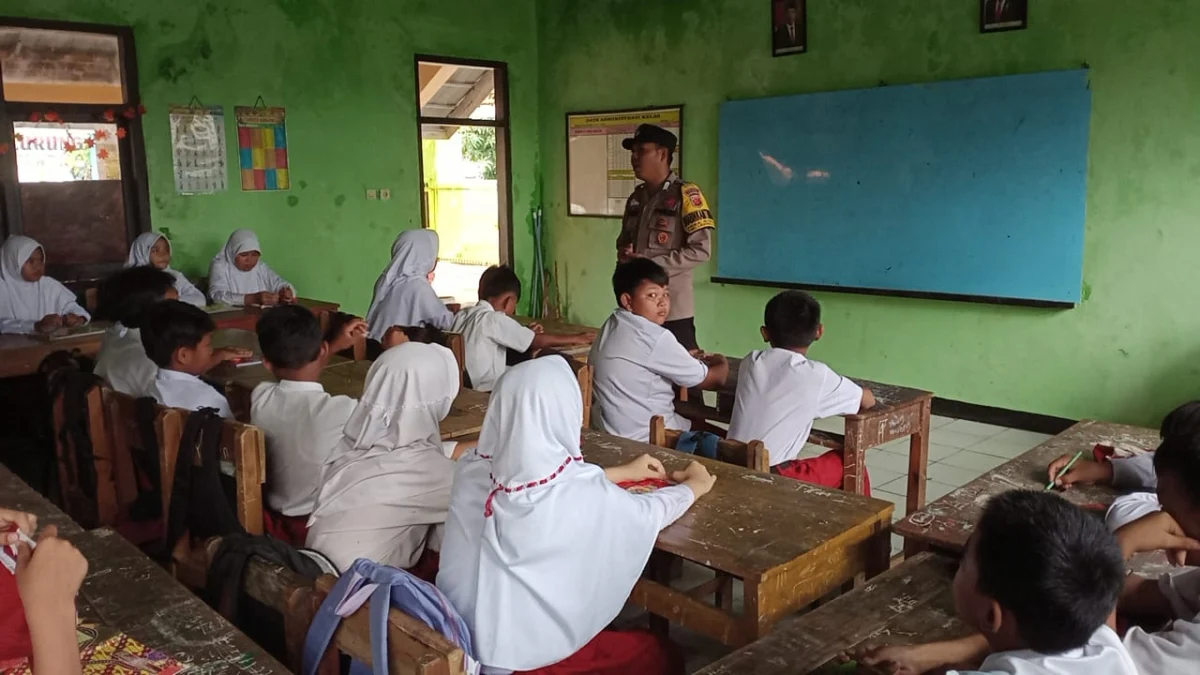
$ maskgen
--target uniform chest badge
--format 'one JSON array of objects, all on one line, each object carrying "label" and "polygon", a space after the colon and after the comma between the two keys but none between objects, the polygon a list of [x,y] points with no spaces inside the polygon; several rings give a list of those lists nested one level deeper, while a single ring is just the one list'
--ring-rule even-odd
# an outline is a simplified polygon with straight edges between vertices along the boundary
[{"label": "uniform chest badge", "polygon": [[657,240],[658,244],[663,245],[667,244],[669,240],[669,235],[666,231],[661,231],[657,233]]}]

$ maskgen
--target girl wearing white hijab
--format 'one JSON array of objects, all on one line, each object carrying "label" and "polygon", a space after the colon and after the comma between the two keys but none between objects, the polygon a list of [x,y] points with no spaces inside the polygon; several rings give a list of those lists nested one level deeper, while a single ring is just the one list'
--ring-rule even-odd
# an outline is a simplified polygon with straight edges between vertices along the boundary
[{"label": "girl wearing white hijab", "polygon": [[628,465],[606,470],[583,461],[580,448],[583,403],[576,378],[563,358],[551,356],[520,364],[502,376],[492,394],[478,448],[460,460],[456,473],[437,582],[470,626],[478,658],[488,674],[561,668],[565,672],[659,674],[674,669],[662,643],[649,633],[605,631],[606,626],[618,616],[649,558],[660,530],[681,517],[696,499],[709,491],[715,479],[697,462],[672,477],[681,484],[638,495],[630,494],[614,482],[666,477],[661,462],[647,455]]},{"label": "girl wearing white hijab", "polygon": [[451,351],[439,345],[407,342],[386,350],[369,370],[360,401],[345,426],[343,438],[322,470],[321,485],[310,520],[306,545],[322,552],[344,571],[358,558],[365,558],[402,569],[414,566],[426,546],[438,551],[449,504],[455,463],[444,455],[439,425],[449,412],[459,389],[457,364]]},{"label": "girl wearing white hijab", "polygon": [[393,326],[417,326],[425,324],[449,331],[455,316],[439,299],[428,278],[436,266],[439,244],[437,232],[427,229],[416,229],[401,232],[392,245],[392,260],[375,285],[373,299],[367,317],[371,338],[381,340],[387,329]]},{"label": "girl wearing white hijab", "polygon": [[261,262],[261,247],[256,234],[250,229],[238,229],[231,234],[222,251],[212,260],[209,278],[209,296],[214,303],[221,303],[235,306],[287,304],[295,301],[294,287],[272,270],[265,262]]},{"label": "girl wearing white hijab", "polygon": [[172,254],[170,242],[163,234],[148,232],[138,236],[131,246],[125,268],[150,265],[171,275],[175,280],[174,285],[180,300],[201,308],[207,305],[205,297],[182,273],[170,267]]},{"label": "girl wearing white hijab", "polygon": [[14,234],[8,238],[0,249],[0,333],[20,333],[51,332],[62,327],[75,327],[90,321],[90,314],[78,304],[76,296],[58,281],[45,275],[45,251],[35,239]]}]

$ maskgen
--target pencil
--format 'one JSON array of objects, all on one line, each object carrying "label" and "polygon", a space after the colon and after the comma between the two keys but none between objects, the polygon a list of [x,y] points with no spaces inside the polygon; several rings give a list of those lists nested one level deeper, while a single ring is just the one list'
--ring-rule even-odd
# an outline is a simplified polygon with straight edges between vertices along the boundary
[{"label": "pencil", "polygon": [[[1083,455],[1084,451],[1080,449],[1072,458],[1059,472],[1054,479],[1067,473],[1073,466]],[[1053,478],[1047,485],[1045,489],[1047,491],[1051,490],[1056,486]]]}]

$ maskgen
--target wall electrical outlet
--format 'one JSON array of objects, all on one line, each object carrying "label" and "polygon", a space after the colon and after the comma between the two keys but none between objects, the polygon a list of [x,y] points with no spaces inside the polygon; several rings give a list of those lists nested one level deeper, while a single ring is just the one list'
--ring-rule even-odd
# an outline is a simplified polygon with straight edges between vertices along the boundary
[{"label": "wall electrical outlet", "polygon": [[391,198],[391,190],[385,188],[379,190],[379,196],[382,201],[389,201]]},{"label": "wall electrical outlet", "polygon": [[373,201],[378,199],[378,191],[375,189],[367,189],[366,192],[366,197],[368,201]]}]

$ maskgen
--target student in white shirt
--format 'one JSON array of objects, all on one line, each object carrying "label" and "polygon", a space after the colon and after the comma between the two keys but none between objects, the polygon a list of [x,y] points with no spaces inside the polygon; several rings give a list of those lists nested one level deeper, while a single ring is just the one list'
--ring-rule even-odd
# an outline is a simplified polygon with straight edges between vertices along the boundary
[{"label": "student in white shirt", "polygon": [[209,287],[209,296],[214,303],[221,303],[235,306],[289,304],[296,302],[295,288],[271,269],[261,258],[261,246],[255,233],[248,229],[238,229],[231,234],[222,251],[215,256],[210,264]]},{"label": "student in white shirt", "polygon": [[76,296],[58,281],[45,275],[46,256],[43,247],[36,241],[26,236],[14,235],[8,238],[0,249],[0,333],[49,333],[64,327],[71,328],[86,324],[90,319],[89,313],[79,305]]},{"label": "student in white shirt", "polygon": [[212,349],[212,340],[215,324],[208,314],[195,306],[176,300],[165,300],[146,310],[141,327],[141,338],[146,354],[159,368],[150,395],[163,405],[188,410],[215,408],[222,418],[233,419],[227,399],[215,388],[199,377],[223,361],[248,357],[253,354],[248,350],[233,348]]},{"label": "student in white shirt", "polygon": [[136,397],[151,396],[158,368],[146,354],[141,338],[141,325],[147,310],[154,305],[167,299],[178,299],[174,278],[166,272],[147,265],[129,268],[112,275],[99,286],[97,297],[97,318],[115,323],[105,331],[94,372],[105,380],[116,391]]},{"label": "student in white shirt", "polygon": [[[343,436],[343,430],[357,403],[354,398],[327,394],[319,380],[322,371],[332,355],[353,345],[356,338],[366,335],[366,323],[359,319],[345,322],[332,344],[323,339],[319,320],[305,307],[293,305],[272,308],[264,313],[257,323],[257,335],[265,366],[279,381],[257,384],[251,397],[251,423],[261,429],[265,435],[267,455],[267,475],[268,533],[301,547],[305,536],[292,538],[291,534],[301,534],[314,505],[322,468]],[[290,519],[301,519],[290,525]]]},{"label": "student in white shirt", "polygon": [[[801,291],[785,291],[775,296],[766,305],[762,337],[772,348],[750,352],[740,364],[728,438],[744,442],[761,439],[768,451],[773,472],[808,482],[841,489],[844,461],[842,454],[834,450],[812,459],[797,459],[811,432],[814,420],[831,416],[853,414],[876,405],[872,392],[839,375],[823,363],[807,358],[808,349],[824,335],[820,304],[810,295]],[[869,477],[864,476],[866,494],[870,494]]]},{"label": "student in white shirt", "polygon": [[664,645],[649,633],[611,631],[606,628],[616,618],[645,567],[660,531],[682,516],[693,503],[711,490],[715,480],[697,461],[671,477],[680,484],[633,496],[614,483],[668,477],[662,463],[647,454],[624,466],[602,469],[583,460],[579,434],[583,413],[581,394],[575,375],[562,357],[547,356],[512,367],[500,380],[491,398],[477,450],[461,459],[455,473],[438,584],[466,620],[483,672],[531,671],[557,664],[562,672],[595,672],[664,675],[672,670]]},{"label": "student in white shirt", "polygon": [[1123,560],[1115,538],[1099,520],[1052,492],[1009,491],[989,500],[968,544],[952,587],[958,617],[979,633],[959,640],[910,646],[894,646],[872,649],[858,660],[891,673],[916,674],[933,671],[953,674],[1027,675],[1140,675],[1130,655],[1110,625],[1125,576]]},{"label": "student in white shirt", "polygon": [[479,283],[479,302],[473,307],[461,311],[455,318],[452,330],[464,334],[466,370],[472,389],[489,393],[507,368],[510,350],[518,354],[549,348],[590,343],[595,338],[594,334],[557,335],[545,333],[540,325],[523,326],[513,318],[521,295],[521,281],[509,266],[492,266],[481,275]]},{"label": "student in white shirt", "polygon": [[[1050,479],[1065,490],[1075,485],[1101,484],[1132,492],[1115,500],[1106,514],[1106,523],[1114,530],[1160,510],[1159,500],[1154,492],[1157,486],[1153,451],[1127,458],[1114,458],[1097,461],[1081,458],[1065,474],[1061,471],[1074,458],[1074,453],[1065,454],[1051,463],[1048,469]],[[1165,439],[1170,435],[1200,433],[1200,401],[1192,401],[1181,405],[1166,415],[1160,426],[1160,438]]]},{"label": "student in white shirt", "polygon": [[371,339],[381,340],[386,331],[393,326],[414,327],[427,324],[442,330],[448,330],[454,320],[454,314],[438,297],[431,284],[438,257],[439,241],[437,233],[429,229],[415,229],[401,232],[394,241],[392,248],[392,259],[375,284],[372,302],[367,315]]},{"label": "student in white shirt", "polygon": [[127,268],[148,265],[170,274],[174,280],[174,285],[180,300],[202,308],[207,304],[205,296],[180,272],[170,267],[172,254],[170,242],[164,235],[154,232],[148,232],[138,236],[131,246],[126,264]]},{"label": "student in white shirt", "polygon": [[702,360],[690,354],[663,325],[670,311],[669,277],[663,268],[649,259],[639,258],[618,265],[613,276],[613,286],[618,306],[602,328],[589,356],[589,364],[594,367],[594,407],[593,424],[598,430],[637,441],[648,442],[650,418],[657,415],[663,416],[668,428],[690,430],[690,422],[674,412],[675,387],[710,389],[722,385],[728,375],[728,363],[722,355],[705,355]]},{"label": "student in white shirt", "polygon": [[[1134,574],[1127,577],[1119,608],[1122,612],[1149,620],[1159,619],[1171,622],[1161,631],[1149,632],[1137,627],[1130,628],[1123,640],[1143,674],[1193,673],[1200,664],[1200,568],[1175,574],[1168,573],[1155,580]],[[1116,534],[1126,558],[1141,552],[1164,550],[1175,564],[1200,565],[1200,431],[1188,433],[1176,433],[1166,437],[1154,455],[1154,467],[1157,477],[1157,494],[1163,509],[1119,529]]]}]

